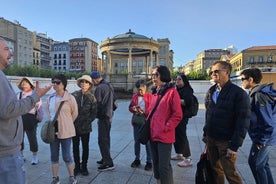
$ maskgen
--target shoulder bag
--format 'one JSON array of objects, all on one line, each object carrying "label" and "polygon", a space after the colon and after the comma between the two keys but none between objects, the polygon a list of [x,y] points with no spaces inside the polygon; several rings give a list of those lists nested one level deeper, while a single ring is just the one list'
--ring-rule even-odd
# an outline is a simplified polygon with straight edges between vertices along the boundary
[{"label": "shoulder bag", "polygon": [[157,107],[159,104],[161,100],[164,95],[161,95],[158,99],[153,109],[150,113],[147,119],[146,120],[146,121],[139,131],[138,139],[140,143],[145,145],[150,139],[150,122],[153,115],[157,108]]},{"label": "shoulder bag", "polygon": [[41,138],[43,141],[44,142],[48,144],[53,143],[55,139],[55,133],[56,133],[55,129],[55,125],[57,122],[57,118],[62,106],[64,102],[63,100],[60,104],[58,109],[53,120],[52,121],[50,120],[45,121],[45,122],[42,127],[41,130]]}]

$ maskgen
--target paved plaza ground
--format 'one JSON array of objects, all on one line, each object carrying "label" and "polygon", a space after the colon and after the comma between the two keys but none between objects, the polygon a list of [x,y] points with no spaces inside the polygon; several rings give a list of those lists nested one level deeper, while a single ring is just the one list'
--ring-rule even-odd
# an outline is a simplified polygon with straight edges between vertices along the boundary
[{"label": "paved plaza ground", "polygon": [[[130,123],[131,115],[128,110],[129,100],[119,100],[119,108],[116,110],[111,129],[111,154],[114,160],[115,170],[104,172],[98,172],[96,161],[101,158],[97,141],[97,122],[93,121],[93,132],[91,133],[90,146],[90,155],[88,163],[89,176],[77,176],[78,183],[85,184],[154,184],[156,181],[153,176],[152,171],[144,171],[145,159],[145,150],[142,146],[142,165],[138,168],[134,169],[130,167],[131,162],[134,160],[133,137],[132,127]],[[174,181],[175,184],[191,184],[195,183],[196,162],[198,162],[200,155],[204,148],[204,144],[201,140],[202,136],[202,129],[204,122],[204,115],[205,111],[203,105],[203,95],[197,95],[201,104],[199,112],[197,116],[190,119],[187,130],[188,136],[190,144],[193,162],[193,166],[185,168],[181,168],[177,166],[177,161],[171,161],[173,169]],[[39,165],[30,165],[31,155],[29,148],[28,141],[26,140],[24,155],[26,159],[25,167],[28,184],[42,184],[51,183],[52,178],[49,146],[41,141],[40,136],[40,129],[42,124],[40,122],[38,129],[39,151]],[[247,162],[248,155],[251,144],[249,137],[247,136],[242,147],[239,149],[238,154],[237,168],[245,184],[251,184],[255,183]],[[60,156],[60,163],[59,176],[62,184],[68,183],[68,174],[62,158]],[[272,173],[276,172],[276,161],[275,146],[271,152],[270,166],[271,165]],[[276,176],[274,176],[274,180],[276,181]],[[174,150],[172,152],[174,155]]]}]

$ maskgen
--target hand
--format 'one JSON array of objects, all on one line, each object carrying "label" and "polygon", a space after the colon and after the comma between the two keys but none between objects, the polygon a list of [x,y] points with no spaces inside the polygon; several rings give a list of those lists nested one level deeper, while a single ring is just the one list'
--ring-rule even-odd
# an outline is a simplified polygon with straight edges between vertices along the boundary
[{"label": "hand", "polygon": [[259,150],[260,150],[265,146],[263,145],[262,145],[256,144],[256,148]]},{"label": "hand", "polygon": [[54,85],[45,86],[44,88],[40,88],[39,85],[39,81],[36,81],[36,85],[34,90],[38,95],[40,97],[44,96],[52,87]]},{"label": "hand", "polygon": [[235,157],[237,154],[237,152],[233,151],[232,150],[228,148],[227,150],[226,157]]}]

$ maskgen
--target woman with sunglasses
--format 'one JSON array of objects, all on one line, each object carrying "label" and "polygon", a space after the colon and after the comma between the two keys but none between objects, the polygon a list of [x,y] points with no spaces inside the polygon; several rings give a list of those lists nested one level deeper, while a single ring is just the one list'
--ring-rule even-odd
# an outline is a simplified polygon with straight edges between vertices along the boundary
[{"label": "woman with sunglasses", "polygon": [[[175,129],[178,124],[182,118],[182,112],[180,98],[178,93],[171,83],[171,75],[169,69],[165,66],[160,65],[152,69],[152,82],[154,83],[154,87],[152,89],[152,96],[149,108],[150,109],[149,114],[152,114],[150,121],[150,142],[153,164],[154,176],[157,180],[157,184],[173,184],[173,174],[171,164],[170,162],[171,158],[171,153],[172,145],[175,141]],[[154,108],[157,103],[156,111],[152,112]]]},{"label": "woman with sunglasses", "polygon": [[74,124],[74,122],[78,115],[78,107],[75,99],[66,89],[67,83],[67,79],[65,75],[61,74],[56,74],[52,79],[53,88],[56,92],[50,95],[46,102],[46,108],[48,116],[48,119],[53,120],[56,113],[62,101],[64,101],[59,114],[55,123],[56,129],[56,137],[54,142],[50,144],[52,168],[53,179],[52,184],[59,184],[58,170],[59,168],[59,150],[61,145],[62,155],[63,159],[67,167],[68,172],[70,177],[69,178],[69,184],[76,184],[77,181],[74,175],[74,165],[72,156],[71,151],[72,138],[76,135]]},{"label": "woman with sunglasses", "polygon": [[[90,133],[92,130],[92,121],[96,118],[97,112],[97,102],[95,97],[93,94],[91,89],[93,86],[91,77],[88,75],[84,75],[77,79],[77,84],[81,89],[76,91],[72,93],[76,100],[78,105],[78,116],[74,123],[76,131],[76,135],[73,139],[73,154],[74,158],[75,166],[74,172],[75,176],[80,173],[85,176],[89,174],[88,172],[87,165],[89,154],[89,145]],[[80,162],[80,141],[82,144],[82,162]]]},{"label": "woman with sunglasses", "polygon": [[187,128],[188,121],[191,116],[191,111],[193,90],[190,84],[186,75],[178,75],[176,79],[176,88],[180,96],[181,100],[181,104],[183,115],[183,117],[181,121],[176,128],[176,141],[174,144],[176,155],[171,158],[173,160],[182,160],[177,165],[181,167],[185,167],[192,166],[192,161],[190,157],[191,155],[189,143],[186,132]]}]

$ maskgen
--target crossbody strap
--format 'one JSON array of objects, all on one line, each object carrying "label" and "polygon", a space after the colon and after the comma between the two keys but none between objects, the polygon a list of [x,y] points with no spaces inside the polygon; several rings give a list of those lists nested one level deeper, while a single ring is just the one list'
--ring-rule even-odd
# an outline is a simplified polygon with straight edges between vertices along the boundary
[{"label": "crossbody strap", "polygon": [[55,122],[56,121],[61,109],[61,108],[65,101],[62,101],[60,104],[58,109],[56,113],[55,114],[55,118],[54,116],[53,122]]},{"label": "crossbody strap", "polygon": [[165,94],[164,92],[162,95],[160,95],[153,109],[150,113],[147,119],[147,120],[151,120],[152,117],[157,108],[157,107],[159,104],[162,98]]}]

